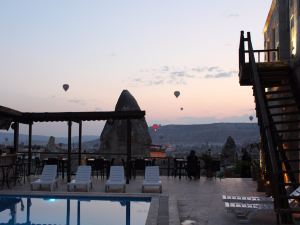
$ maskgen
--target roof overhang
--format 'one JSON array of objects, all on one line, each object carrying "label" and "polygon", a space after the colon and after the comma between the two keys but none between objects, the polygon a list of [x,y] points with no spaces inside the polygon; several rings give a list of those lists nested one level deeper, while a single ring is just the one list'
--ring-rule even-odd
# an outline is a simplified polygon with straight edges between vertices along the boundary
[{"label": "roof overhang", "polygon": [[276,8],[277,0],[273,0],[268,14],[264,27],[263,32],[265,33],[267,31],[270,24],[271,19],[275,9]]}]

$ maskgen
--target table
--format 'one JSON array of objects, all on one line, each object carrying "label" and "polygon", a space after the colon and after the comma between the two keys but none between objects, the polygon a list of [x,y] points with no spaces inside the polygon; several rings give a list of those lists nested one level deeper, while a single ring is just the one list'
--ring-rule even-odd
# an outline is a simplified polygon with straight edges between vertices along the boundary
[{"label": "table", "polygon": [[177,174],[177,170],[178,169],[179,169],[179,179],[181,179],[181,173],[184,163],[186,163],[186,160],[181,158],[177,158],[179,159],[175,159],[175,164],[176,162],[177,166],[179,165],[179,167],[177,167],[177,169],[174,170],[176,170],[175,173],[175,178]]},{"label": "table", "polygon": [[62,174],[62,178],[64,181],[65,166],[68,164],[64,163],[68,161],[68,158],[64,157],[63,157],[59,159],[59,167],[61,170]]}]

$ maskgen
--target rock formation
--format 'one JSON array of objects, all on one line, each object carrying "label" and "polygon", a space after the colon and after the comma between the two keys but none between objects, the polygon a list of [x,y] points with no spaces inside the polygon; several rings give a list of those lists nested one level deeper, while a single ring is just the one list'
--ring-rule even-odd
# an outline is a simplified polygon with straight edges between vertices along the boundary
[{"label": "rock formation", "polygon": [[49,152],[54,152],[58,150],[58,149],[55,143],[55,137],[51,136],[50,135],[48,142],[46,146],[46,151]]},{"label": "rock formation", "polygon": [[[127,150],[127,120],[115,120],[113,121],[107,121],[101,134],[100,139],[100,152],[119,153],[126,154]],[[151,138],[149,134],[148,127],[145,118],[140,119],[135,119],[131,120],[132,127],[131,140],[131,149],[132,155],[143,156],[148,154],[147,150],[147,146],[151,143]],[[128,90],[123,90],[119,98],[115,107],[115,111],[126,111],[141,110],[136,100],[130,93]],[[125,155],[120,157],[125,158]]]}]

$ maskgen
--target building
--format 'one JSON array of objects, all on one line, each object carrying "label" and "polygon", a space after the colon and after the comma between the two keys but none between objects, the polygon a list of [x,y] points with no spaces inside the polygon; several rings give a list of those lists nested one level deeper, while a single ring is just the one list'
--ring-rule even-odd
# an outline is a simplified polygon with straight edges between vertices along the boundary
[{"label": "building", "polygon": [[245,86],[253,86],[253,92],[255,99],[256,109],[261,138],[261,149],[263,161],[261,164],[266,172],[265,180],[271,184],[271,191],[274,198],[274,207],[277,214],[278,224],[293,224],[293,215],[295,212],[300,213],[300,207],[296,205],[290,206],[289,201],[290,198],[289,193],[294,190],[299,186],[300,174],[299,158],[300,148],[300,58],[300,23],[298,24],[300,12],[300,0],[273,0],[266,21],[263,32],[264,34],[264,49],[260,50],[253,50],[250,33],[245,34],[241,32],[239,55],[240,66],[239,71],[240,85]]}]

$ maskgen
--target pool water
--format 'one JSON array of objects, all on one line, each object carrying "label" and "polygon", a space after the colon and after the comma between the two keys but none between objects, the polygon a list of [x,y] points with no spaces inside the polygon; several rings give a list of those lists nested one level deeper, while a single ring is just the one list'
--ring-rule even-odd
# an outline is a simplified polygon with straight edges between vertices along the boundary
[{"label": "pool water", "polygon": [[150,198],[121,198],[117,197],[109,198],[99,198],[95,197],[91,198],[82,197],[78,198],[72,197],[65,198],[57,197],[42,197],[18,196],[10,197],[0,196],[0,224],[14,225],[18,224],[31,225],[35,224],[76,225],[145,225],[150,205]]}]

